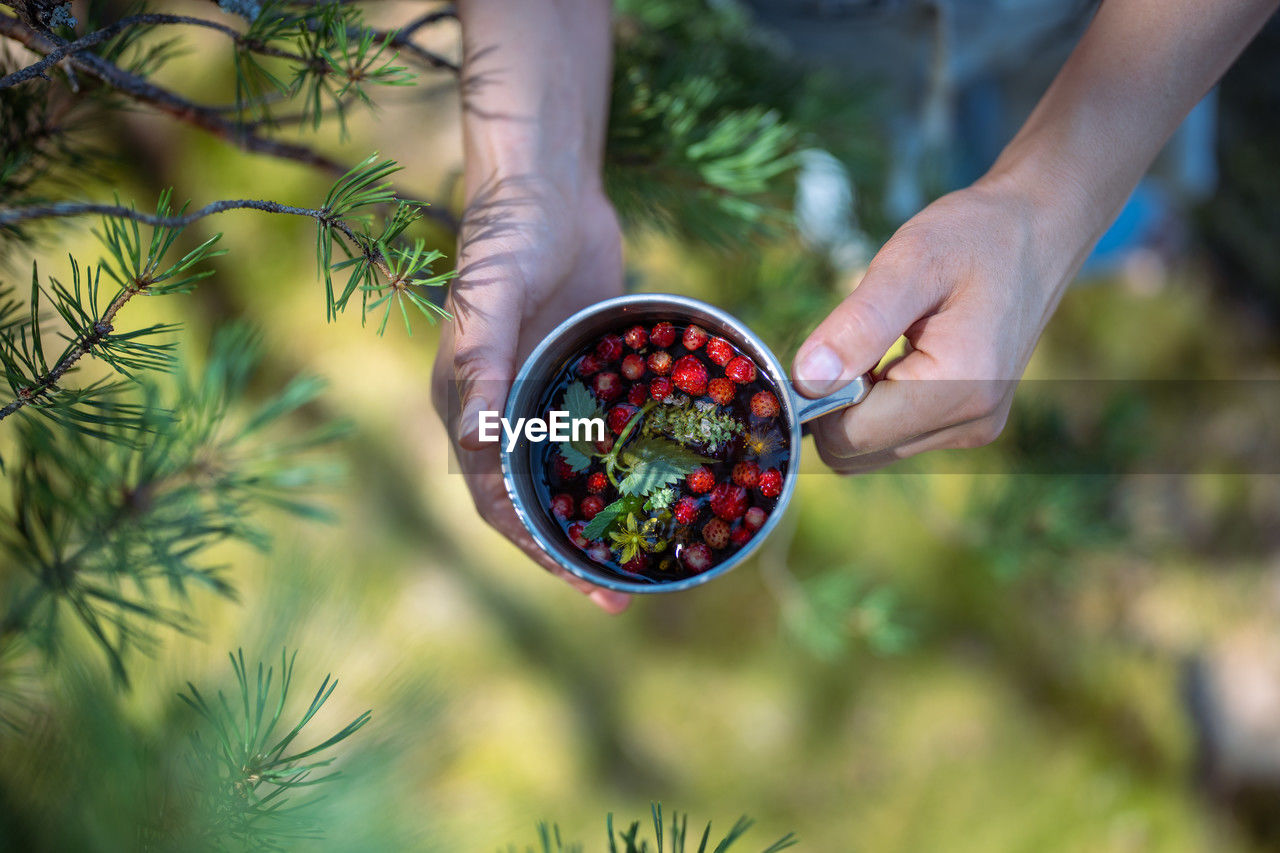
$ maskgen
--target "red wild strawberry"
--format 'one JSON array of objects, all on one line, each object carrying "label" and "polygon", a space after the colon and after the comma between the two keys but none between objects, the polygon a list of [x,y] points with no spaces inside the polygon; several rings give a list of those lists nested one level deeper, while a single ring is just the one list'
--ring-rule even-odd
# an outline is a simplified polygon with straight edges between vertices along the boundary
[{"label": "red wild strawberry", "polygon": [[696,325],[690,325],[685,331],[682,340],[683,345],[690,350],[695,350],[702,346],[707,340],[708,336],[705,330]]},{"label": "red wild strawberry", "polygon": [[623,358],[621,366],[621,372],[624,377],[629,380],[634,381],[640,378],[645,373],[645,359],[638,354],[632,353]]},{"label": "red wild strawberry", "polygon": [[599,563],[607,563],[611,558],[611,553],[609,548],[602,541],[595,541],[588,546],[587,551],[588,556],[593,560]]},{"label": "red wild strawberry", "polygon": [[748,542],[753,535],[753,531],[743,525],[733,529],[730,536],[730,541],[736,546],[740,547]]},{"label": "red wild strawberry", "polygon": [[611,451],[615,440],[613,435],[609,434],[605,434],[603,438],[594,442],[593,443],[597,451],[602,454],[606,454]]},{"label": "red wild strawberry", "polygon": [[700,573],[710,568],[713,561],[711,550],[704,542],[685,546],[680,553],[680,558],[687,569],[695,573]]},{"label": "red wild strawberry", "polygon": [[648,397],[648,386],[644,382],[639,382],[630,387],[628,394],[628,402],[632,405],[638,407],[644,404]]},{"label": "red wild strawberry", "polygon": [[610,431],[616,435],[620,434],[636,411],[635,407],[628,404],[619,404],[610,410],[606,418],[607,425]]},{"label": "red wild strawberry", "polygon": [[731,344],[723,338],[715,337],[707,341],[706,350],[709,359],[718,365],[723,366],[727,364],[734,356],[734,350]]},{"label": "red wild strawberry", "polygon": [[577,475],[577,473],[562,455],[557,454],[555,462],[555,468],[558,479],[567,480],[574,479]]},{"label": "red wild strawberry", "polygon": [[771,418],[779,415],[780,409],[777,397],[770,391],[762,390],[753,395],[750,402],[750,408],[753,415],[760,418]]},{"label": "red wild strawberry", "polygon": [[604,336],[597,345],[596,349],[596,353],[604,362],[613,362],[618,360],[622,356],[623,348],[623,343],[621,338],[616,335],[610,334]]},{"label": "red wild strawberry", "polygon": [[753,506],[748,509],[745,514],[743,520],[744,526],[753,531],[760,529],[767,519],[768,515],[766,511],[760,507]]},{"label": "red wild strawberry", "polygon": [[689,496],[686,496],[679,499],[673,508],[673,515],[677,523],[684,525],[691,525],[696,519],[699,511],[697,500]]},{"label": "red wild strawberry", "polygon": [[753,461],[744,461],[736,464],[732,472],[732,478],[733,482],[748,489],[755,487],[759,479],[760,473],[759,467],[757,463]]},{"label": "red wild strawberry", "polygon": [[666,321],[655,324],[650,333],[650,341],[655,347],[664,348],[669,347],[674,343],[676,335],[675,330],[672,324]]},{"label": "red wild strawberry", "polygon": [[674,385],[681,390],[693,396],[701,396],[706,390],[708,377],[706,368],[696,356],[687,355],[677,360],[672,370],[672,380]]},{"label": "red wild strawberry", "polygon": [[649,388],[650,395],[654,400],[663,401],[672,394],[672,385],[670,379],[663,377],[657,377],[650,383]]},{"label": "red wild strawberry", "polygon": [[660,376],[665,376],[672,370],[672,356],[664,350],[658,350],[651,353],[648,358],[647,362],[649,369]]},{"label": "red wild strawberry", "polygon": [[578,374],[585,377],[597,373],[603,366],[599,358],[592,354],[588,354],[581,359],[577,366],[577,370]]},{"label": "red wild strawberry", "polygon": [[597,373],[593,379],[593,390],[598,398],[606,402],[612,401],[621,395],[623,389],[621,380],[617,373],[610,372]]},{"label": "red wild strawberry", "polygon": [[586,522],[578,521],[568,526],[567,532],[569,539],[578,547],[584,549],[591,543],[582,535],[582,531],[586,528]]},{"label": "red wild strawberry", "polygon": [[712,518],[702,529],[703,538],[708,545],[717,550],[723,549],[729,544],[730,536],[730,529],[728,524],[720,518]]},{"label": "red wild strawberry", "polygon": [[710,497],[710,506],[715,515],[727,521],[733,521],[739,518],[744,514],[747,504],[747,492],[743,487],[727,482],[721,482],[712,490]]},{"label": "red wild strawberry", "polygon": [[625,571],[637,574],[641,573],[649,566],[649,557],[641,550],[631,559],[621,565],[621,568]]},{"label": "red wild strawberry", "polygon": [[589,495],[581,500],[580,509],[581,515],[588,521],[592,520],[605,506],[604,500],[598,495]]},{"label": "red wild strawberry", "polygon": [[700,466],[689,474],[687,478],[687,483],[690,491],[696,494],[702,494],[711,490],[715,484],[715,478],[713,473],[705,466]]},{"label": "red wild strawberry", "polygon": [[587,488],[590,493],[594,494],[598,494],[604,491],[608,485],[608,481],[606,475],[602,472],[597,471],[591,474],[587,480]]},{"label": "red wild strawberry", "polygon": [[763,472],[760,476],[758,483],[758,488],[761,495],[765,497],[777,497],[780,493],[782,488],[783,480],[781,473],[776,469],[772,468]]},{"label": "red wild strawberry", "polygon": [[624,341],[627,346],[634,350],[639,350],[643,348],[647,345],[649,336],[644,327],[636,325],[626,331],[624,335]]},{"label": "red wild strawberry", "polygon": [[561,493],[554,496],[551,501],[551,507],[553,514],[562,519],[567,519],[574,513],[574,499],[569,495],[565,493]]},{"label": "red wild strawberry", "polygon": [[722,377],[710,380],[708,384],[707,393],[714,402],[719,405],[726,405],[732,401],[736,392],[736,385],[730,380]]},{"label": "red wild strawberry", "polygon": [[756,376],[756,369],[753,363],[749,359],[739,356],[732,359],[728,364],[725,369],[726,376],[740,384],[747,384],[755,380]]}]

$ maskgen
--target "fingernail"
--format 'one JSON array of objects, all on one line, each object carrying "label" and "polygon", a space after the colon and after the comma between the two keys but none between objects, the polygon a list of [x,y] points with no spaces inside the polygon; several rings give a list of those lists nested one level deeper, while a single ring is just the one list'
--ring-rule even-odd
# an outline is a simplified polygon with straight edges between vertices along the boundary
[{"label": "fingernail", "polygon": [[598,606],[610,613],[616,614],[625,609],[630,599],[626,594],[604,589],[596,589],[589,594],[589,598]]},{"label": "fingernail", "polygon": [[457,430],[460,440],[478,441],[479,433],[479,414],[487,408],[487,400],[477,395],[471,397],[466,404],[460,417]]},{"label": "fingernail", "polygon": [[805,352],[798,362],[795,377],[808,391],[817,394],[824,394],[834,389],[841,377],[843,370],[843,364],[837,353],[825,344],[817,344]]}]

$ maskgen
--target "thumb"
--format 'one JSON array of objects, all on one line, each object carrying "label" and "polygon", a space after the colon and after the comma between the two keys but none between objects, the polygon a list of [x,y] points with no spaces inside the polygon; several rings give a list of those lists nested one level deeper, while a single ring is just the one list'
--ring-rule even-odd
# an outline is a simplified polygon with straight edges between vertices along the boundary
[{"label": "thumb", "polygon": [[938,304],[937,288],[926,283],[926,277],[905,273],[899,265],[894,268],[873,261],[861,282],[814,331],[799,348],[793,366],[793,376],[797,389],[807,397],[816,397],[831,393],[874,368],[889,349],[910,326]]},{"label": "thumb", "polygon": [[458,397],[458,420],[454,427],[460,446],[469,450],[483,450],[486,446],[479,441],[479,416],[482,411],[500,409],[504,406],[515,370],[515,359],[518,336],[519,318],[501,310],[481,309],[473,305],[469,308],[454,311],[453,348],[453,367]]}]

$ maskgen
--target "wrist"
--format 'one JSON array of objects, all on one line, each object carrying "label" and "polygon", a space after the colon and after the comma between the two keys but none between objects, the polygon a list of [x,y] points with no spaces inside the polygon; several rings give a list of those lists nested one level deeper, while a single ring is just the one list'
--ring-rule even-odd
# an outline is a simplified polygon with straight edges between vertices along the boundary
[{"label": "wrist", "polygon": [[1050,157],[1029,153],[1011,157],[1008,148],[992,169],[977,182],[976,186],[994,195],[1026,225],[1029,248],[1042,272],[1042,279],[1053,283],[1055,291],[1064,288],[1107,227],[1116,212],[1100,200],[1100,195],[1083,180],[1078,171],[1064,166]]},{"label": "wrist", "polygon": [[611,76],[611,0],[565,0],[555,3],[511,3],[506,0],[469,0],[458,8],[463,31],[462,117],[467,199],[475,198],[484,187],[498,182],[519,183],[533,176],[571,198],[599,192]]},{"label": "wrist", "polygon": [[535,127],[526,129],[507,128],[495,133],[468,133],[464,177],[466,201],[470,204],[499,188],[521,188],[559,197],[567,204],[603,196],[603,181],[599,157],[562,137],[550,140]]}]

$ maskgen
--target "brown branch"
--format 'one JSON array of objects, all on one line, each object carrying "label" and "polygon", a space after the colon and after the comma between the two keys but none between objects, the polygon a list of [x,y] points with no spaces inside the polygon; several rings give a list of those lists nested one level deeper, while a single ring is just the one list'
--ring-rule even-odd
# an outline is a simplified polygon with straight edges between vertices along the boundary
[{"label": "brown branch", "polygon": [[[0,421],[29,404],[37,401],[55,387],[57,383],[83,356],[100,343],[113,329],[112,322],[119,311],[131,298],[146,288],[137,287],[122,289],[88,331],[81,334],[76,344],[43,376],[32,386],[19,389],[16,398],[0,409]],[[39,334],[39,330],[33,330],[33,334]]]},{"label": "brown branch", "polygon": [[66,56],[77,54],[108,40],[124,30],[136,26],[173,25],[189,25],[215,30],[228,36],[238,45],[263,55],[303,62],[305,58],[300,55],[280,49],[255,39],[246,39],[243,34],[229,26],[197,17],[154,13],[146,13],[126,17],[112,24],[90,33],[75,41],[60,44],[40,61],[0,78],[0,91],[36,77],[48,79],[44,71]]},{"label": "brown branch", "polygon": [[[266,154],[307,164],[337,174],[344,174],[348,169],[336,161],[305,146],[269,139],[249,132],[235,122],[223,118],[216,110],[195,104],[170,91],[128,72],[94,54],[70,54],[64,59],[81,71],[138,102],[146,104],[161,112],[198,127],[247,151]],[[37,32],[16,19],[0,16],[0,35],[11,39],[38,53],[48,55],[59,47],[52,35]]]},{"label": "brown branch", "polygon": [[333,220],[329,212],[321,208],[302,208],[264,200],[240,199],[214,202],[189,213],[169,216],[140,212],[124,206],[95,203],[64,202],[16,207],[0,207],[0,226],[33,219],[62,218],[84,215],[99,215],[125,218],[155,227],[178,228],[185,227],[207,216],[235,209],[250,209],[273,213],[305,216],[337,226],[354,239],[354,235],[346,225],[339,220]]},{"label": "brown branch", "polygon": [[[402,52],[406,52],[411,56],[434,68],[444,69],[456,74],[460,73],[460,67],[455,63],[410,41],[412,31],[407,28],[396,31],[370,30],[379,40],[384,39],[388,45]],[[349,31],[349,35],[359,34],[360,30],[354,29]]]},{"label": "brown branch", "polygon": [[399,30],[407,37],[411,35],[419,29],[445,19],[456,19],[457,15],[456,10],[450,6],[446,8],[424,14],[413,20]]},{"label": "brown branch", "polygon": [[[367,246],[368,240],[355,232],[347,223],[324,208],[302,208],[264,200],[240,199],[214,202],[189,213],[167,216],[140,212],[124,206],[95,203],[66,202],[10,208],[0,208],[0,226],[41,218],[62,218],[84,215],[99,215],[125,218],[155,227],[178,228],[185,227],[204,217],[235,209],[249,209],[278,214],[304,216],[336,229],[349,239],[370,263],[374,264],[389,281],[395,281],[396,277],[379,248]],[[132,282],[132,286],[123,288],[89,329],[80,333],[74,346],[44,375],[36,379],[33,385],[19,389],[16,398],[0,409],[0,420],[45,396],[70,369],[113,331],[113,320],[121,308],[136,294],[146,289],[147,283]],[[39,329],[33,329],[33,334],[40,334]]]},{"label": "brown branch", "polygon": [[[230,26],[198,17],[157,13],[145,13],[129,16],[71,42],[58,43],[52,35],[48,40],[59,45],[40,61],[0,78],[0,91],[34,78],[47,78],[46,70],[68,55],[76,55],[108,40],[126,29],[137,26],[185,25],[210,29],[225,35],[238,46],[261,55],[307,64],[312,61],[307,57],[272,45],[259,39],[247,38],[245,34]],[[421,16],[399,30],[367,30],[378,39],[399,50],[405,50],[429,66],[458,72],[458,66],[448,60],[409,41],[412,34],[422,27],[448,17],[452,17],[452,12],[436,12]],[[357,36],[362,32],[362,28],[354,27],[348,30],[348,36]]]},{"label": "brown branch", "polygon": [[[127,71],[96,55],[65,52],[61,60],[72,65],[110,88],[173,118],[197,127],[246,151],[299,162],[339,176],[350,171],[347,166],[306,146],[272,139],[255,133],[245,124],[225,118],[218,109],[196,104],[166,89]],[[16,18],[0,15],[0,36],[13,40],[33,51],[47,56],[68,45],[51,34],[38,32]],[[452,230],[457,230],[457,220],[446,210],[433,205],[424,210],[425,215]]]}]

